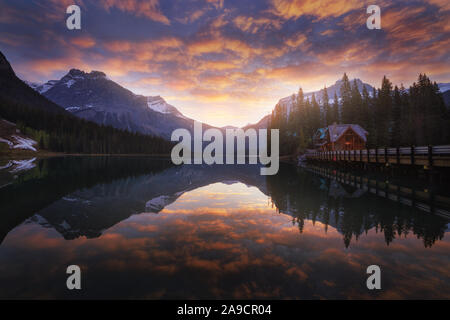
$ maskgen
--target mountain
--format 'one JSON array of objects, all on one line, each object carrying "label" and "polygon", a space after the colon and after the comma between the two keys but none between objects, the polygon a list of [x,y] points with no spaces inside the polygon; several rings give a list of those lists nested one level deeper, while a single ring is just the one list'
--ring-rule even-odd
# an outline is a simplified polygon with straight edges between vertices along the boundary
[{"label": "mountain", "polygon": [[229,166],[205,165],[191,166],[187,165],[172,167],[156,173],[141,175],[137,177],[119,179],[107,184],[102,184],[76,191],[66,195],[51,205],[38,212],[38,216],[34,216],[35,221],[45,226],[54,228],[66,239],[72,239],[82,236],[92,238],[100,236],[105,230],[135,214],[144,213],[158,213],[185,193],[211,184],[225,181],[240,182],[250,186],[254,186],[267,195],[266,178],[258,174],[259,166],[251,165]]},{"label": "mountain", "polygon": [[450,83],[438,83],[439,90],[442,94],[444,101],[445,105],[450,108]]},{"label": "mountain", "polygon": [[46,83],[42,84],[33,82],[30,82],[25,80],[24,82],[29,86],[41,94],[42,94],[55,85],[58,81],[59,80],[50,80]]},{"label": "mountain", "polygon": [[[99,124],[110,125],[119,129],[125,129],[129,131],[155,135],[170,139],[172,131],[178,128],[186,128],[192,132],[194,120],[186,117],[173,106],[169,104],[160,96],[147,96],[137,95],[108,78],[105,73],[98,71],[92,71],[88,73],[76,69],[72,69],[59,80],[51,80],[42,85],[30,84],[30,86],[50,100],[63,107],[69,112],[81,118],[93,121]],[[205,128],[210,127],[206,124]]]},{"label": "mountain", "polygon": [[[161,137],[139,134],[123,130],[118,130],[110,126],[103,126],[96,123],[79,118],[45,97],[18,78],[4,55],[0,53],[0,117],[13,123],[17,123],[18,128],[22,130],[39,144],[40,149],[66,153],[129,154],[143,153],[148,154],[168,154],[173,145]],[[28,150],[34,151],[33,142],[22,137],[16,138],[11,135],[11,139],[5,137],[1,148],[9,145],[11,150],[2,150],[6,153],[14,149],[20,149],[15,145],[28,146]],[[69,80],[64,85],[70,86]],[[94,77],[98,75],[94,73]],[[52,89],[56,89],[55,85]]]},{"label": "mountain", "polygon": [[250,128],[258,130],[260,129],[264,129],[268,128],[269,122],[271,115],[267,115],[264,117],[256,123],[254,124],[248,124],[242,129],[246,130]]},{"label": "mountain", "polygon": [[450,90],[450,83],[438,83],[438,85],[440,92],[444,93]]},{"label": "mountain", "polygon": [[[329,99],[330,104],[334,102],[334,94],[336,94],[339,100],[341,97],[340,93],[343,82],[341,79],[335,82],[331,87],[327,87],[327,91]],[[304,93],[305,99],[309,98],[310,100],[314,94],[317,101],[322,105],[323,99],[323,89],[317,91]],[[362,94],[362,92],[364,85],[371,96],[375,88],[368,84],[363,82],[359,79],[356,79],[356,82],[359,90]],[[281,99],[280,98],[279,102],[282,106],[286,106],[289,114],[292,104],[292,95]],[[350,82],[353,87],[354,80],[353,78]],[[295,99],[298,94],[294,94]]]},{"label": "mountain", "polygon": [[446,90],[448,91],[445,91],[442,95],[446,106],[450,108],[450,90]]},{"label": "mountain", "polygon": [[34,90],[30,90],[29,86],[17,77],[10,64],[1,51],[0,54],[0,96],[5,99],[11,102],[29,105],[30,107],[61,114],[66,114],[65,110],[53,102],[50,101]]},{"label": "mountain", "polygon": [[[342,84],[342,80],[337,80],[334,85],[327,88],[327,92],[329,97],[329,103],[331,104],[335,101],[333,100],[335,92],[339,100],[341,98],[340,91]],[[243,129],[253,128],[258,129],[267,128],[270,120],[270,115],[267,115],[260,120],[254,124],[250,124],[246,125]],[[286,107],[289,115],[292,105],[292,97],[297,97],[297,94],[293,94],[293,95],[280,99],[278,103],[279,104]],[[311,99],[314,94],[317,101],[322,105],[323,95],[323,90],[319,90],[317,91],[304,93],[304,97]],[[364,85],[371,96],[374,89],[375,88],[370,85],[361,81],[360,79],[355,79],[359,90],[362,94],[362,92]],[[353,86],[354,79],[350,80],[350,81]]]}]

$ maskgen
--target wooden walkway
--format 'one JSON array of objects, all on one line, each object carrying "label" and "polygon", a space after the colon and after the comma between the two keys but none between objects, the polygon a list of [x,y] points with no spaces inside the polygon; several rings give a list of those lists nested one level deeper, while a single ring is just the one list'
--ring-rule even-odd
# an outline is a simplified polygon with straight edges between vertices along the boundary
[{"label": "wooden walkway", "polygon": [[450,145],[445,145],[441,146],[432,146],[389,148],[383,148],[359,150],[318,152],[309,152],[305,154],[306,159],[334,162],[357,162],[381,164],[411,165],[416,166],[424,166],[425,168],[440,167],[450,167]]}]

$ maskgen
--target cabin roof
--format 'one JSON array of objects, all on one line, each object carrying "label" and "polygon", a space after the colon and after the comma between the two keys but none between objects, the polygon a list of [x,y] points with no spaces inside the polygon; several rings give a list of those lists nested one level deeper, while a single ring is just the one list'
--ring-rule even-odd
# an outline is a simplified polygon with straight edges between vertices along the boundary
[{"label": "cabin roof", "polygon": [[366,142],[367,140],[367,136],[368,132],[360,126],[357,124],[334,124],[328,126],[324,128],[320,128],[316,134],[319,138],[319,139],[323,139],[326,137],[326,133],[329,132],[330,138],[330,142],[335,142],[350,128],[359,136]]}]

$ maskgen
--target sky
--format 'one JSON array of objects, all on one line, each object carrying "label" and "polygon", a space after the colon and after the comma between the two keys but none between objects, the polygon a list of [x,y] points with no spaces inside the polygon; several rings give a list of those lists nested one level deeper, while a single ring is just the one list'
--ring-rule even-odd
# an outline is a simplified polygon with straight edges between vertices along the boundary
[{"label": "sky", "polygon": [[[0,49],[11,63],[18,76],[24,80],[39,82],[61,78],[72,68],[103,71],[108,77],[137,94],[161,96],[187,116],[217,126],[233,125],[238,126],[256,122],[271,112],[278,100],[295,92],[301,87],[307,92],[333,85],[345,73],[379,88],[384,74],[395,84],[409,86],[415,81],[420,73],[425,73],[437,82],[450,82],[450,0],[375,0],[367,1],[345,0],[149,0],[40,0],[0,0]],[[66,26],[66,7],[75,3],[81,7],[81,30],[68,30]],[[376,3],[381,9],[381,30],[369,30],[366,25],[367,6]]]}]

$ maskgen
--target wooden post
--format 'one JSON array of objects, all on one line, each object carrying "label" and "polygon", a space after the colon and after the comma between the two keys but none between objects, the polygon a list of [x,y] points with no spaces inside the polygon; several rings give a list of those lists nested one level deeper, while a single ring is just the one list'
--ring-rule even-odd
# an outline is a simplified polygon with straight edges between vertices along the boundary
[{"label": "wooden post", "polygon": [[410,156],[411,165],[414,165],[415,156],[414,153],[414,146],[411,146],[410,153],[411,153]]},{"label": "wooden post", "polygon": [[428,147],[428,159],[429,169],[431,169],[433,165],[433,148],[430,144]]},{"label": "wooden post", "polygon": [[401,148],[397,147],[396,150],[397,165],[401,164],[400,163],[400,154],[399,149]]},{"label": "wooden post", "polygon": [[378,149],[379,148],[375,147],[375,161],[378,165]]}]

